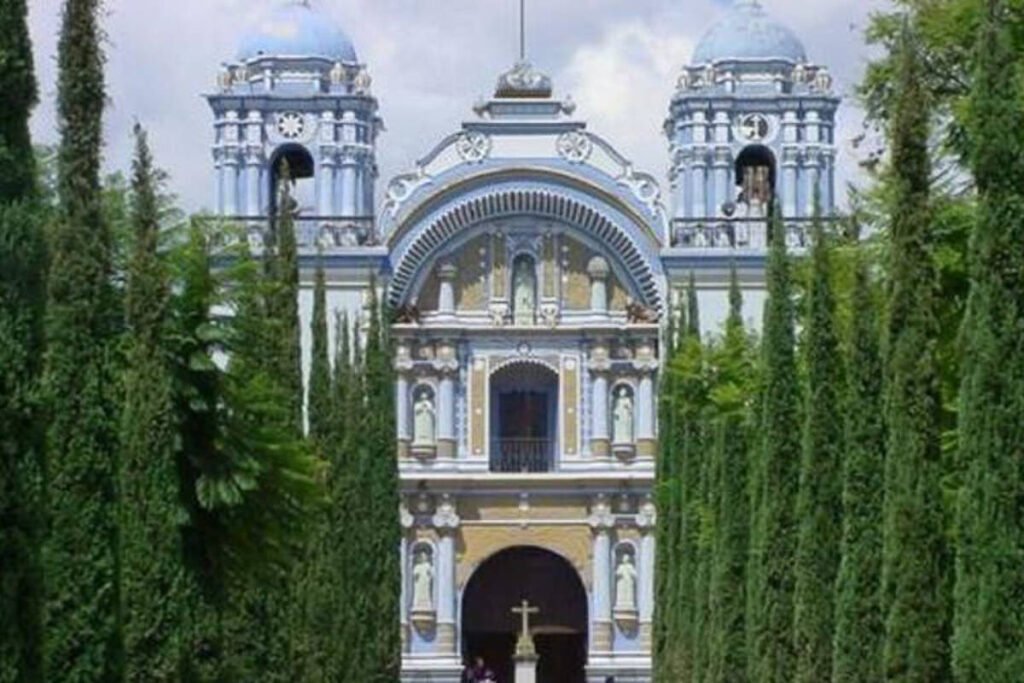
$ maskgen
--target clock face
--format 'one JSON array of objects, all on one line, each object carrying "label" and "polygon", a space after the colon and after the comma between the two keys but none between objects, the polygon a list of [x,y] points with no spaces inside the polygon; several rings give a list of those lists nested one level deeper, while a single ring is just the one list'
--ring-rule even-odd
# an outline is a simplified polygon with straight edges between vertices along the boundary
[{"label": "clock face", "polygon": [[278,117],[277,124],[278,132],[284,137],[288,139],[295,139],[302,135],[305,127],[305,123],[303,117],[297,113],[292,112],[282,114]]},{"label": "clock face", "polygon": [[767,119],[763,115],[757,114],[744,116],[740,123],[739,129],[744,139],[751,141],[761,141],[768,137],[770,130],[770,125]]}]

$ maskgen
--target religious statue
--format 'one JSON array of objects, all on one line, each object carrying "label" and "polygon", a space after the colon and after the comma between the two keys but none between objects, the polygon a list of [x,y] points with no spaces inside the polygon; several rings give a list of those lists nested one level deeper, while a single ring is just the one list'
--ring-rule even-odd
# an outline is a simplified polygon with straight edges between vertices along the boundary
[{"label": "religious statue", "polygon": [[344,81],[345,71],[341,62],[335,62],[329,73],[330,81],[332,86],[342,85]]},{"label": "religious statue", "polygon": [[245,64],[241,64],[234,70],[234,83],[242,85],[248,84],[249,78],[249,71]]},{"label": "religious statue", "polygon": [[514,270],[513,281],[513,293],[514,317],[516,325],[531,325],[535,322],[534,317],[536,296],[535,292],[536,280],[532,260],[528,258],[516,259]]},{"label": "religious statue", "polygon": [[368,95],[372,84],[372,79],[365,67],[360,69],[353,81],[353,88],[356,95]]},{"label": "religious statue", "polygon": [[637,573],[631,553],[626,552],[621,557],[616,572],[616,598],[614,612],[633,612],[637,611],[636,594]]},{"label": "religious statue", "polygon": [[434,610],[433,599],[433,586],[434,572],[429,552],[425,549],[418,552],[412,572],[413,578],[413,596],[412,611],[417,612],[430,612]]},{"label": "religious statue", "polygon": [[794,84],[802,84],[806,82],[807,78],[807,65],[803,62],[798,62],[794,68],[792,74],[792,80]]},{"label": "religious statue", "polygon": [[613,435],[614,442],[618,444],[625,444],[634,442],[634,403],[629,391],[626,387],[620,387],[614,402],[613,419],[614,424]]},{"label": "religious statue", "polygon": [[232,84],[232,73],[228,67],[225,67],[218,73],[217,82],[218,87],[221,92],[229,92]]},{"label": "religious statue", "polygon": [[414,407],[414,444],[425,445],[433,445],[435,442],[435,411],[432,399],[429,391],[423,390],[419,395]]},{"label": "religious statue", "polygon": [[831,76],[826,68],[822,67],[816,72],[814,83],[816,92],[827,93],[831,91],[833,82],[832,76]]}]

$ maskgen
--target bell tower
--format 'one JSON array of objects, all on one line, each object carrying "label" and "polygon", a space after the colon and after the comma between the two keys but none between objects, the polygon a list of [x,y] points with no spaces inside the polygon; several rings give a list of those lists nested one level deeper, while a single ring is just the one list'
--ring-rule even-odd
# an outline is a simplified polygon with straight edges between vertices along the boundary
[{"label": "bell tower", "polygon": [[241,221],[263,219],[275,211],[277,176],[284,160],[288,165],[298,206],[298,236],[308,247],[315,242],[328,246],[353,246],[376,242],[373,225],[375,183],[378,175],[375,154],[376,140],[382,126],[367,69],[360,63],[350,39],[327,15],[310,6],[309,0],[292,0],[271,11],[244,35],[235,58],[221,67],[215,92],[206,96],[214,115],[213,161],[215,166],[214,213]]},{"label": "bell tower", "polygon": [[770,18],[758,0],[736,0],[724,18],[705,34],[679,80],[666,125],[672,160],[670,177],[674,203],[672,239],[674,247],[723,247],[760,250],[767,246],[765,220],[772,202],[778,202],[793,246],[802,246],[816,197],[825,216],[833,212],[835,199],[835,116],[840,100],[832,92],[833,81],[826,67],[809,62],[802,42],[788,29]]}]

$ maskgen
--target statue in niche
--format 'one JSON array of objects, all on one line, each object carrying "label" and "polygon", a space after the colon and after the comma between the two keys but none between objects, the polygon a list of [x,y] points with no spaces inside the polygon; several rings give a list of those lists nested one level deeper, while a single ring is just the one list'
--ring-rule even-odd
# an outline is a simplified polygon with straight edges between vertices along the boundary
[{"label": "statue in niche", "polygon": [[431,394],[427,389],[420,392],[414,407],[414,444],[425,445],[435,445],[435,419],[436,415]]},{"label": "statue in niche", "polygon": [[426,549],[422,549],[417,553],[412,572],[413,582],[413,594],[412,611],[417,612],[433,612],[433,584],[434,572],[430,554]]},{"label": "statue in niche", "polygon": [[616,572],[616,598],[614,612],[633,612],[637,611],[636,594],[637,573],[631,553],[626,552],[621,555]]},{"label": "statue in niche", "polygon": [[629,390],[625,387],[620,387],[615,398],[613,413],[613,438],[615,444],[631,444],[634,440],[634,406],[632,397]]},{"label": "statue in niche", "polygon": [[536,274],[534,270],[532,259],[526,257],[516,259],[514,267],[513,280],[513,290],[514,320],[517,325],[532,325],[535,321],[536,283]]}]

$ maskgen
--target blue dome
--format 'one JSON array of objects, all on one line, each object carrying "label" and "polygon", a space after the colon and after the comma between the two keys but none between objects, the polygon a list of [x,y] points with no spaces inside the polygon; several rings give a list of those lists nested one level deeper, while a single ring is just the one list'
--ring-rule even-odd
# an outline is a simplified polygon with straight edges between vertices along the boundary
[{"label": "blue dome", "polygon": [[328,16],[311,8],[306,2],[296,0],[277,8],[255,24],[242,38],[237,56],[242,61],[263,56],[296,57],[316,57],[345,62],[358,62],[355,50],[350,39]]},{"label": "blue dome", "polygon": [[774,59],[790,61],[795,63],[806,61],[806,52],[802,43],[791,30],[770,18],[758,0],[738,0],[726,16],[709,30],[701,40],[694,54],[693,64],[701,64],[727,60],[767,60]]}]

